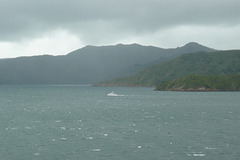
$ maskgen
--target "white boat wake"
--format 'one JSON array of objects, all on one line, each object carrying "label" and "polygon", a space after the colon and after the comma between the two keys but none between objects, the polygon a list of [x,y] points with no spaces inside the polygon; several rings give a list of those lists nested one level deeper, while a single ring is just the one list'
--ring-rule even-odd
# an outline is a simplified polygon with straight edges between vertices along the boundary
[{"label": "white boat wake", "polygon": [[114,96],[112,97],[121,96],[125,96],[123,95],[119,95],[115,93],[113,91],[110,93],[106,95],[110,96]]}]

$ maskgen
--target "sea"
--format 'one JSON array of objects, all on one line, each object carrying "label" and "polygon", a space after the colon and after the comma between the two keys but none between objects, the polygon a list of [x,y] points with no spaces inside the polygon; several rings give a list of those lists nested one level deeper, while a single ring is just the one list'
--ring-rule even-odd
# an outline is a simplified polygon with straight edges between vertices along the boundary
[{"label": "sea", "polygon": [[[194,160],[240,160],[240,92],[190,92],[156,91],[152,88],[122,87],[93,87],[88,85],[7,85],[5,86],[0,86],[0,158],[2,160]],[[107,96],[112,91],[118,95],[113,96]]]}]

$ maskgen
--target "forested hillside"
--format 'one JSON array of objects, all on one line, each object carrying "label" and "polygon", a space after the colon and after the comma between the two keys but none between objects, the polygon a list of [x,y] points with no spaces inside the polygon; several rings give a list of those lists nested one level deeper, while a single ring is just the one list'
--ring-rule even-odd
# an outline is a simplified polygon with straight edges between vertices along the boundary
[{"label": "forested hillside", "polygon": [[232,50],[230,51],[220,51],[208,53],[202,52],[187,54],[183,55],[180,57],[170,61],[151,66],[143,70],[136,75],[125,78],[116,79],[114,80],[97,84],[97,86],[155,86],[165,81],[172,80],[190,75],[230,75],[240,73],[240,50]]},{"label": "forested hillside", "polygon": [[227,76],[223,75],[216,75],[206,76],[192,75],[185,77],[180,78],[175,80],[164,82],[158,85],[156,89],[156,90],[173,91],[240,91],[240,74],[236,75]]}]

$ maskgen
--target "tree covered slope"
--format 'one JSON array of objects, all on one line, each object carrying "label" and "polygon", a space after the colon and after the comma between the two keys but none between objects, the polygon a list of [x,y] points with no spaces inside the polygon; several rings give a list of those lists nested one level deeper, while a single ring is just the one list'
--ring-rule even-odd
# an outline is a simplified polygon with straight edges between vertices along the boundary
[{"label": "tree covered slope", "polygon": [[136,75],[125,78],[116,79],[114,80],[97,84],[99,86],[155,86],[165,81],[172,80],[190,75],[230,75],[240,73],[240,50],[232,50],[228,51],[220,51],[208,53],[206,52],[202,52],[187,54],[180,56],[180,57],[170,61],[151,66],[141,71]]},{"label": "tree covered slope", "polygon": [[179,91],[240,91],[240,74],[236,75],[227,76],[223,75],[212,75],[206,76],[192,75],[185,77],[180,78],[175,80],[163,82],[157,86],[156,90]]}]

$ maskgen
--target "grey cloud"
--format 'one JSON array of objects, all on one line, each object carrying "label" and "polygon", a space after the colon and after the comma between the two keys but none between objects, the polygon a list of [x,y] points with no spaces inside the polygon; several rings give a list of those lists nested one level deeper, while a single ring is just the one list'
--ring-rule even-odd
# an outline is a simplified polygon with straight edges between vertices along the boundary
[{"label": "grey cloud", "polygon": [[236,25],[240,23],[239,21],[240,9],[239,11],[240,1],[238,0],[229,0],[225,1],[213,0],[164,0],[84,0],[4,0],[0,0],[0,36],[1,34],[0,41],[9,41],[38,35],[44,32],[62,28],[85,37],[98,37],[91,34],[97,34],[102,35],[103,31],[110,38],[113,34],[122,34],[132,32],[136,32],[140,33],[145,32],[153,32],[162,28],[173,27],[179,25],[219,25]]}]

